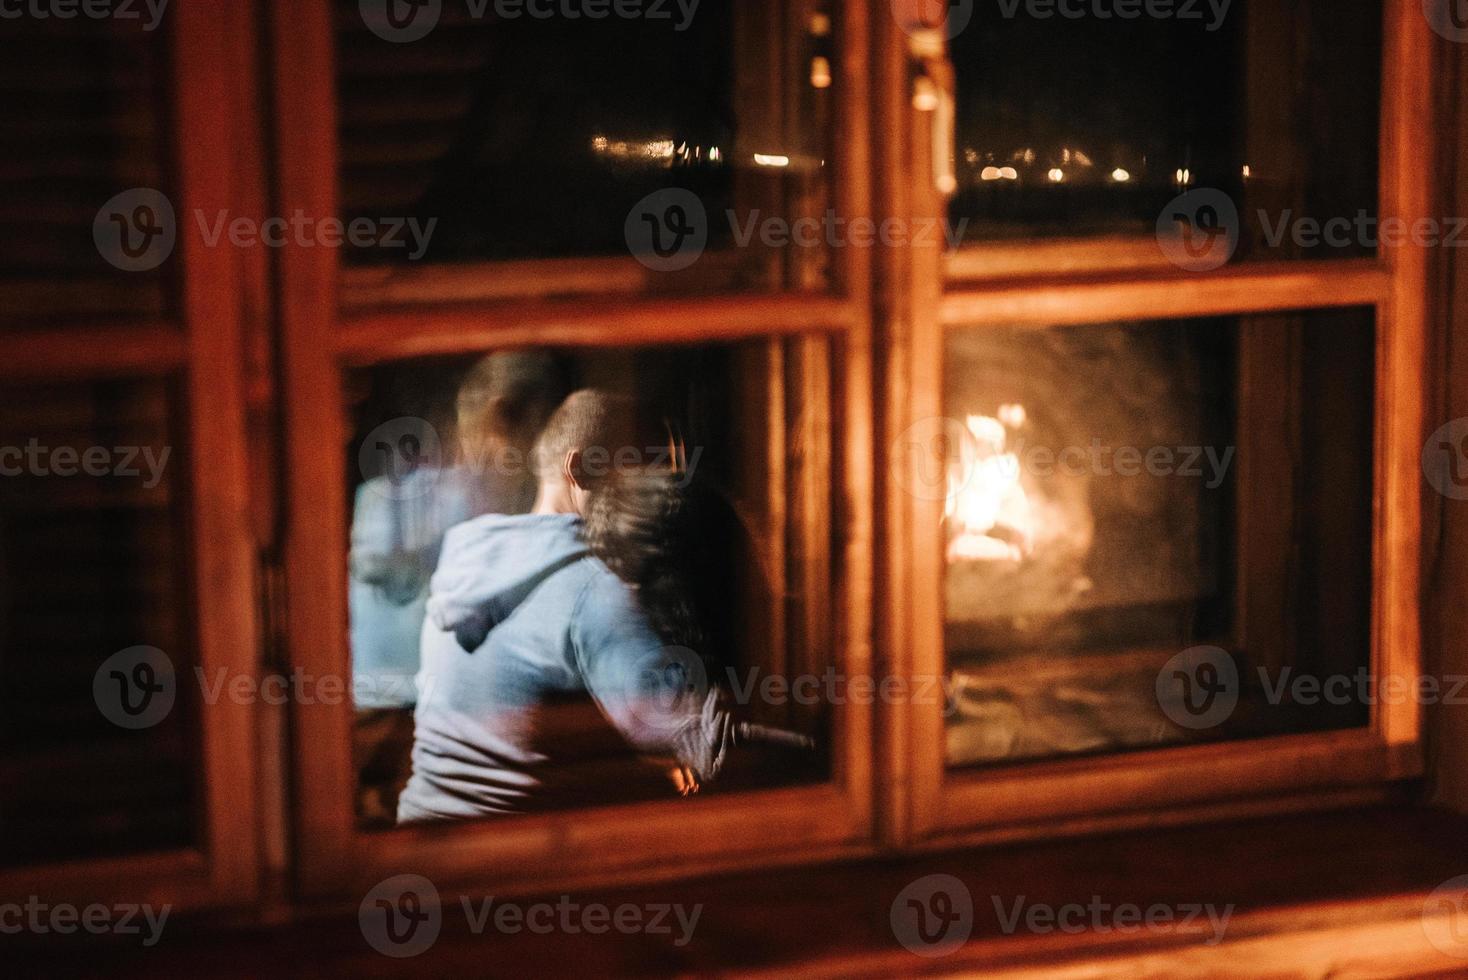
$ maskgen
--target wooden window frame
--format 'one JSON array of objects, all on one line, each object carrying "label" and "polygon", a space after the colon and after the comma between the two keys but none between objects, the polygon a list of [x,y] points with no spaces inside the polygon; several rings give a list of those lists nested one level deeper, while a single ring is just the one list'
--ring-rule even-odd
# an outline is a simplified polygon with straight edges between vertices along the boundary
[{"label": "wooden window frame", "polygon": [[[679,297],[648,295],[646,275],[622,259],[485,263],[398,271],[342,269],[334,252],[286,247],[279,268],[288,442],[290,656],[299,670],[345,671],[345,583],[332,560],[344,542],[345,506],[336,456],[344,433],[339,390],[342,369],[385,361],[532,343],[578,345],[788,336],[822,328],[842,336],[847,357],[840,374],[847,430],[841,470],[847,510],[840,602],[841,667],[883,675],[934,676],[943,670],[941,566],[934,548],[940,512],[896,489],[892,471],[917,461],[871,454],[917,419],[939,415],[942,335],[955,326],[1072,324],[1336,307],[1373,307],[1378,324],[1372,666],[1379,683],[1420,672],[1418,587],[1422,493],[1416,469],[1422,432],[1427,254],[1422,246],[1383,247],[1374,259],[1243,263],[1211,274],[1182,274],[1161,264],[1134,240],[1090,239],[1019,248],[980,245],[946,258],[929,249],[844,250],[833,290]],[[871,835],[890,845],[923,847],[1185,819],[1188,813],[1277,810],[1358,796],[1423,771],[1419,706],[1376,707],[1364,729],[1048,762],[980,773],[946,771],[940,710],[916,705],[841,712],[837,737],[850,759],[832,784],[741,796],[760,826],[713,799],[675,808],[639,805],[432,830],[357,831],[351,806],[350,711],[297,706],[294,752],[299,883],[306,897],[344,896],[408,866],[447,883],[546,888],[702,872],[740,864],[814,860],[864,850]],[[926,120],[911,110],[908,38],[894,20],[846,2],[840,19],[837,207],[847,213],[932,218],[942,214],[942,200],[919,176],[932,173]],[[337,192],[332,34],[328,5],[273,0],[276,104],[309,108],[277,117],[281,209],[333,215]],[[1412,0],[1388,0],[1385,17],[1380,196],[1382,218],[1428,216],[1431,177],[1414,166],[1412,147],[1431,135],[1431,34]],[[869,146],[868,112],[882,133],[906,135]],[[670,860],[662,843],[671,834],[691,844]],[[882,530],[880,558],[872,549],[873,516]],[[874,580],[885,594],[870,622]]]},{"label": "wooden window frame", "polygon": [[[836,667],[853,675],[870,673],[872,586],[871,361],[868,257],[851,248],[839,258],[836,292],[715,295],[676,299],[636,294],[619,260],[489,263],[388,274],[342,269],[338,250],[288,246],[280,253],[279,281],[286,443],[286,568],[290,660],[296,669],[316,675],[349,676],[344,551],[348,516],[340,455],[347,436],[340,385],[346,369],[416,356],[460,354],[527,344],[578,346],[648,344],[820,335],[839,338],[843,358],[832,361],[832,391],[844,419],[840,455],[832,465],[841,522],[831,565]],[[553,889],[632,878],[668,877],[735,867],[817,860],[861,851],[873,837],[872,708],[856,704],[838,707],[833,719],[834,764],[830,782],[671,803],[638,804],[434,827],[362,832],[353,814],[352,705],[293,705],[297,885],[303,899],[328,901],[358,895],[386,876],[411,868],[443,886]],[[337,214],[338,170],[332,8],[328,0],[271,0],[274,104],[289,108],[277,116],[279,213]],[[845,97],[837,120],[839,181],[836,206],[846,213],[866,213],[866,9],[861,3],[842,3],[837,28],[848,55],[837,68]]]},{"label": "wooden window frame", "polygon": [[[851,674],[932,676],[944,669],[937,511],[897,490],[891,469],[916,463],[883,452],[913,420],[940,414],[942,334],[959,325],[1080,323],[1353,306],[1375,309],[1378,339],[1372,666],[1380,682],[1421,672],[1419,586],[1423,492],[1418,470],[1424,419],[1428,249],[1384,246],[1375,259],[1250,263],[1199,276],[1170,271],[1130,244],[1094,239],[1023,249],[967,248],[948,258],[921,249],[841,250],[831,291],[673,297],[645,295],[646,275],[624,259],[482,264],[399,273],[340,269],[338,252],[290,245],[277,256],[284,387],[289,648],[293,666],[318,674],[346,671],[345,494],[341,490],[341,370],[395,359],[524,344],[665,343],[820,334],[842,339],[833,392],[843,403],[839,577],[837,664]],[[351,805],[350,707],[294,706],[295,871],[301,897],[340,899],[407,868],[449,884],[550,889],[827,859],[886,845],[929,847],[1318,805],[1422,773],[1421,708],[1411,703],[1375,708],[1366,729],[1038,764],[977,774],[945,771],[941,713],[918,706],[841,709],[834,736],[842,755],[830,783],[673,805],[639,805],[431,830],[357,831]],[[260,630],[251,507],[268,494],[246,451],[246,327],[267,315],[260,259],[206,244],[194,221],[180,221],[176,315],[102,325],[91,319],[0,332],[0,377],[11,379],[184,378],[199,667],[258,678]],[[225,698],[201,705],[199,843],[180,850],[0,870],[0,894],[44,893],[50,901],[105,901],[136,894],[182,906],[247,905],[260,899],[262,804],[257,706]],[[911,109],[908,40],[882,4],[840,4],[836,205],[840,213],[935,218],[943,203],[918,176],[931,173],[925,120]],[[172,9],[171,124],[180,212],[251,211],[250,170],[257,151],[237,120],[255,109],[256,2],[193,0]],[[271,0],[279,184],[275,213],[336,214],[335,90],[330,3]],[[1383,217],[1430,217],[1433,186],[1415,151],[1435,136],[1432,84],[1436,44],[1415,0],[1386,0],[1379,209]]]},{"label": "wooden window frame", "polygon": [[[1420,245],[1382,246],[1374,259],[1243,263],[1210,273],[1185,275],[1156,261],[1134,240],[1043,242],[1027,257],[1024,246],[967,247],[950,258],[888,256],[884,273],[899,285],[888,316],[889,355],[884,366],[883,441],[898,454],[897,435],[919,419],[941,416],[943,337],[947,329],[1021,324],[1035,327],[1352,306],[1373,307],[1377,322],[1371,666],[1377,685],[1422,671],[1419,596],[1423,488],[1419,470],[1426,391],[1427,249]],[[883,718],[878,757],[886,780],[882,832],[888,843],[932,846],[1154,824],[1196,813],[1249,812],[1315,805],[1366,793],[1423,772],[1421,707],[1415,703],[1373,705],[1368,728],[975,770],[947,770],[941,707],[912,706]],[[883,491],[882,527],[891,557],[881,582],[887,596],[878,641],[896,671],[935,677],[944,671],[941,504],[917,500],[899,489],[920,460],[898,455]],[[1435,123],[1431,85],[1435,40],[1416,0],[1387,0],[1385,7],[1380,153],[1380,215],[1411,220],[1431,216],[1432,176],[1413,149],[1431,144]],[[921,176],[932,173],[930,122],[906,103],[912,65],[904,32],[893,26],[879,33],[878,111],[887,130],[913,136],[880,162],[880,192],[895,214],[943,215],[945,202]]]},{"label": "wooden window frame", "polygon": [[[83,382],[105,378],[183,380],[186,397],[178,412],[188,425],[177,437],[187,440],[190,536],[183,559],[191,565],[197,661],[178,676],[180,685],[194,685],[194,665],[208,675],[256,677],[255,547],[249,518],[252,484],[245,450],[242,285],[244,273],[240,250],[208,243],[188,214],[239,208],[238,165],[250,149],[239,142],[237,127],[221,106],[241,106],[253,29],[247,6],[226,0],[196,0],[170,9],[170,130],[178,232],[176,316],[161,320],[122,319],[104,324],[101,312],[89,319],[0,332],[0,377]],[[260,894],[254,705],[228,697],[198,698],[198,763],[195,771],[197,844],[181,849],[9,868],[0,871],[0,895],[42,894],[50,902],[108,902],[130,896],[181,906],[246,906]]]}]

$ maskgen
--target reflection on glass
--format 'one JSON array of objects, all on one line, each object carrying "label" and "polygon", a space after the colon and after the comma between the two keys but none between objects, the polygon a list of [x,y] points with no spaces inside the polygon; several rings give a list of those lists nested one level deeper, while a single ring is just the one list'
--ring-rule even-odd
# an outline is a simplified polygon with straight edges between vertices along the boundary
[{"label": "reflection on glass", "polygon": [[[770,674],[820,674],[829,658],[829,639],[786,622],[815,614],[829,598],[828,582],[797,581],[791,570],[825,547],[814,516],[786,507],[770,476],[830,499],[828,458],[817,453],[820,443],[780,448],[750,436],[754,422],[789,424],[781,415],[786,371],[799,375],[791,341],[670,350],[506,351],[475,359],[410,362],[356,373],[349,378],[356,432],[349,461],[354,503],[348,559],[359,820],[366,826],[465,819],[708,793],[823,779],[826,709],[811,700],[755,693]],[[828,379],[810,377],[811,391],[828,392]]]},{"label": "reflection on glass", "polygon": [[[343,217],[371,222],[403,216],[432,231],[422,249],[372,245],[348,250],[350,262],[371,263],[628,255],[638,230],[627,226],[635,207],[657,192],[686,191],[695,204],[664,223],[665,245],[674,248],[675,225],[697,227],[701,246],[713,251],[732,246],[736,224],[823,211],[831,89],[832,22],[823,1],[803,0],[789,8],[711,0],[683,8],[645,5],[593,19],[546,5],[542,14],[503,17],[446,3],[434,29],[411,43],[394,43],[369,27],[354,0],[340,0],[337,27]],[[749,261],[757,249],[741,248],[738,261]]]},{"label": "reflection on glass", "polygon": [[[1370,314],[1346,312],[1260,318],[954,332],[946,349],[945,394],[950,427],[944,524],[946,643],[953,697],[948,720],[948,762],[967,765],[1365,724],[1368,706],[1358,692],[1369,652],[1373,328]],[[1336,677],[1331,697],[1316,696],[1312,684]]]},{"label": "reflection on glass", "polygon": [[[1354,230],[1358,212],[1375,215],[1382,12],[1378,3],[1318,6],[1237,0],[1229,5],[1166,5],[1166,15],[1099,16],[1088,7],[1078,16],[1032,14],[1042,6],[1019,3],[1009,15],[1002,4],[975,4],[970,23],[950,41],[957,82],[956,156],[959,189],[952,203],[953,221],[968,220],[967,233],[972,240],[1124,234],[1153,235],[1168,203],[1187,190],[1214,189],[1224,193],[1238,213],[1241,254],[1268,257],[1360,255],[1372,251],[1370,237]],[[1353,227],[1337,245],[1295,233],[1297,222],[1343,219]]]},{"label": "reflection on glass", "polygon": [[[164,208],[138,213],[155,201],[138,189],[169,192],[166,97],[168,16],[156,23],[139,7],[137,18],[82,16],[6,16],[0,40],[0,132],[5,133],[6,165],[0,176],[0,213],[0,320],[33,327],[37,315],[59,318],[94,313],[116,316],[157,316],[164,312],[165,237],[149,235],[147,228],[159,227]],[[127,258],[123,244],[137,259]]]},{"label": "reflection on glass", "polygon": [[186,581],[182,468],[170,433],[170,392],[162,383],[99,382],[86,385],[7,385],[0,401],[0,663],[7,681],[0,689],[0,864],[21,864],[183,847],[194,841],[196,738],[189,720],[194,702],[186,606],[178,599]]}]

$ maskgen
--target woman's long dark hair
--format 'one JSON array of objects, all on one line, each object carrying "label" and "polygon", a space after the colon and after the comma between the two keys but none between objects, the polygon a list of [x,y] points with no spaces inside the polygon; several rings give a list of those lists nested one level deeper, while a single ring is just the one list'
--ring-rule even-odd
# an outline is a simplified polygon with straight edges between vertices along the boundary
[{"label": "woman's long dark hair", "polygon": [[597,487],[591,494],[585,519],[585,536],[591,551],[619,577],[637,590],[640,603],[654,629],[665,643],[703,651],[707,638],[699,608],[695,547],[698,531],[691,494],[678,474],[665,470],[638,469],[620,472]]}]

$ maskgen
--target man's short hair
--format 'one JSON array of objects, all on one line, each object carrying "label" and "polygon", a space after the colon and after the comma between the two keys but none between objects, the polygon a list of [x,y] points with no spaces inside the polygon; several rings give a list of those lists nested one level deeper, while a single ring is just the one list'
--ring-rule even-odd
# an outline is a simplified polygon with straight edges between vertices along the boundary
[{"label": "man's short hair", "polygon": [[456,396],[456,408],[460,425],[471,430],[463,434],[473,437],[485,433],[506,437],[522,436],[525,446],[538,434],[565,389],[558,366],[552,355],[537,351],[506,351],[487,355],[475,363],[463,378]]},{"label": "man's short hair", "polygon": [[600,473],[593,471],[592,476],[604,475],[619,448],[635,445],[635,406],[631,399],[596,389],[581,389],[568,396],[552,415],[536,444],[535,455],[537,474],[543,477],[557,471],[568,453],[579,452],[584,456],[593,448],[605,454]]}]

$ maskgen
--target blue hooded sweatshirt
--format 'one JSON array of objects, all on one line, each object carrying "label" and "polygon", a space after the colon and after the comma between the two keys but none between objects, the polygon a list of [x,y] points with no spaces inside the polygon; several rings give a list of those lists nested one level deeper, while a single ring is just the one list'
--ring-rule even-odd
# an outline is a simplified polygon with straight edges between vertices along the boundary
[{"label": "blue hooded sweatshirt", "polygon": [[672,795],[668,779],[639,758],[639,753],[670,753],[704,780],[715,776],[731,739],[732,724],[687,651],[663,645],[650,628],[633,591],[590,553],[581,535],[581,520],[573,515],[486,515],[456,526],[446,536],[438,569],[433,576],[422,635],[412,776],[399,802],[399,823],[460,819],[614,801],[640,795]]}]

